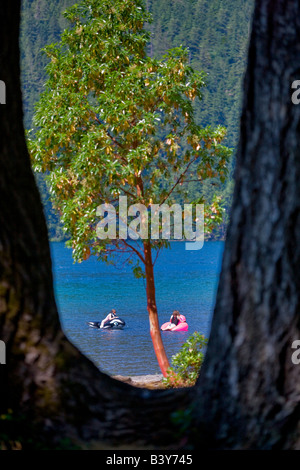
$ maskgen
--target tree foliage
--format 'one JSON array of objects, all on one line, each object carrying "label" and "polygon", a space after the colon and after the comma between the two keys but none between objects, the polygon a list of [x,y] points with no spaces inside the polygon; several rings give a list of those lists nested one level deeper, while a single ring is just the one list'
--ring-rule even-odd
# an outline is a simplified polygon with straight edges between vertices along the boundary
[{"label": "tree foliage", "polygon": [[[251,13],[253,4],[252,0],[241,0],[237,2],[213,0],[189,0],[185,2],[165,0],[148,0],[144,3],[153,16],[153,22],[145,25],[152,35],[147,47],[148,53],[151,57],[162,58],[168,48],[182,44],[184,48],[188,48],[188,61],[197,70],[203,69],[209,74],[206,78],[207,87],[202,90],[202,100],[195,100],[194,105],[197,121],[204,125],[214,126],[218,123],[225,125],[228,130],[226,141],[229,146],[235,148],[237,139],[241,91],[241,82],[246,60],[246,50]],[[51,42],[59,40],[63,30],[67,25],[67,19],[60,14],[64,9],[73,4],[75,0],[58,0],[54,1],[36,0],[24,0],[22,4],[21,45],[22,84],[25,118],[25,127],[31,127],[34,105],[43,89],[43,83],[46,77],[44,68],[49,59],[41,53],[40,48]],[[212,231],[209,238],[224,238],[227,225],[232,194],[232,169],[226,183],[216,186],[191,182],[189,188],[194,198],[203,196],[207,200],[211,201],[215,192],[223,198],[225,211],[222,223]],[[48,195],[42,177],[37,177],[38,182],[44,205],[50,237],[57,239],[64,236],[60,229],[59,219],[48,200]]]},{"label": "tree foliage", "polygon": [[[98,205],[105,202],[115,204],[121,194],[128,197],[128,204],[142,203],[147,207],[154,203],[159,204],[187,201],[190,181],[225,181],[230,150],[222,144],[226,133],[225,127],[201,127],[196,122],[193,102],[201,97],[205,81],[205,74],[194,70],[189,64],[187,50],[180,47],[171,50],[160,60],[147,56],[146,49],[150,35],[144,26],[151,18],[140,1],[87,0],[68,9],[65,15],[72,25],[64,31],[61,42],[46,47],[45,52],[51,60],[47,66],[48,79],[37,107],[34,122],[36,130],[34,137],[29,140],[35,171],[49,172],[47,177],[53,202],[61,214],[61,219],[70,236],[75,259],[81,261],[92,253],[107,261],[111,249],[106,244],[113,244],[114,248],[130,250],[129,244],[122,240],[99,240],[95,235],[96,213]],[[212,229],[221,217],[220,199],[215,198],[205,212],[208,232]],[[162,241],[152,242],[152,247],[160,248]]]},{"label": "tree foliage", "polygon": [[179,352],[172,356],[172,366],[169,368],[167,377],[163,379],[163,383],[168,387],[173,387],[194,386],[199,375],[201,366],[204,359],[204,354],[208,340],[203,335],[196,331],[184,342],[179,351]]}]

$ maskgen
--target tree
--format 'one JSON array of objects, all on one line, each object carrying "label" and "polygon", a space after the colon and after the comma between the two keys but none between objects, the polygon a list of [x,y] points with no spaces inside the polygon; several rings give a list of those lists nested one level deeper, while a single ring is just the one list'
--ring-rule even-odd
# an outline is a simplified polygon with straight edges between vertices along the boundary
[{"label": "tree", "polygon": [[202,415],[200,420],[214,441],[214,445],[239,448],[289,448],[300,449],[299,428],[300,367],[292,362],[292,342],[299,339],[300,251],[298,237],[300,226],[299,210],[300,206],[300,136],[299,132],[300,108],[292,103],[292,84],[299,76],[300,5],[298,1],[258,0],[255,6],[244,87],[244,97],[240,128],[240,138],[235,175],[235,189],[218,293],[206,358],[200,375],[198,393],[207,412]]},{"label": "tree", "polygon": [[[151,236],[148,222],[163,205],[186,201],[189,196],[189,182],[211,180],[215,183],[225,181],[230,150],[222,144],[226,133],[224,127],[202,128],[194,120],[193,100],[201,97],[201,89],[204,85],[204,74],[193,70],[188,64],[188,52],[180,48],[173,49],[160,61],[147,56],[145,51],[150,36],[143,26],[150,18],[141,1],[86,0],[66,11],[65,15],[73,26],[64,32],[60,43],[46,47],[45,51],[51,60],[47,68],[49,78],[36,110],[34,122],[37,129],[30,145],[35,171],[49,172],[48,180],[53,201],[70,236],[74,259],[81,262],[93,254],[100,260],[110,261],[113,254],[122,252],[133,265],[133,271],[138,277],[145,276],[151,339],[161,371],[165,376],[169,364],[161,338],[155,294],[153,249],[157,252],[169,243]],[[114,233],[112,237],[97,226],[97,208],[105,203],[121,218],[121,210],[117,203],[120,196],[126,197],[128,205],[135,207],[140,214],[135,222],[128,223],[128,230],[143,241],[139,244],[128,241],[127,226],[125,236],[120,224],[118,236]],[[216,197],[206,206],[205,223],[208,231],[221,221],[220,199]],[[141,204],[148,210],[142,213]]]},{"label": "tree", "polygon": [[[117,381],[102,373],[68,341],[61,328],[54,295],[50,252],[43,210],[35,180],[32,172],[23,129],[19,58],[19,37],[20,3],[4,2],[0,5],[0,40],[1,48],[0,61],[1,79],[6,85],[6,105],[0,105],[0,156],[2,169],[0,173],[0,300],[0,339],[6,343],[6,365],[0,366],[0,435],[4,424],[6,432],[10,422],[15,437],[23,436],[22,443],[26,449],[37,446],[55,447],[66,437],[78,445],[87,445],[88,441],[94,441],[98,447],[129,445],[144,446],[148,444],[162,446],[176,442],[170,415],[175,410],[184,408],[191,399],[186,392],[170,393],[143,391]],[[2,421],[2,415],[13,410],[12,421]]]}]

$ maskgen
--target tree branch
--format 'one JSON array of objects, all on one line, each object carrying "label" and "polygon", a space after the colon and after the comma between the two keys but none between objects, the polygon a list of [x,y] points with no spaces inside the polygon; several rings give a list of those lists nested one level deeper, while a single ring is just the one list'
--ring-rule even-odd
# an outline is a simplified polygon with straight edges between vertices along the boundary
[{"label": "tree branch", "polygon": [[169,192],[160,205],[161,205],[168,199],[170,195],[174,190],[176,186],[180,183],[180,181],[182,178],[186,173],[191,165],[195,162],[198,157],[197,155],[193,160],[191,160],[183,172],[179,177],[176,182],[170,190]]},{"label": "tree branch", "polygon": [[128,247],[135,252],[142,262],[145,264],[145,260],[144,258],[139,251],[124,240],[122,239],[121,241]]}]

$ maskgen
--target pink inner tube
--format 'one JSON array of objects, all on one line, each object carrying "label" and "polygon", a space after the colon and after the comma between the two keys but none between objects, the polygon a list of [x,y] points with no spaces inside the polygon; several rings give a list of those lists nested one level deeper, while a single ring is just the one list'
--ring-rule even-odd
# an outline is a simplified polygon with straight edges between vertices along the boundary
[{"label": "pink inner tube", "polygon": [[169,329],[170,325],[174,325],[170,322],[168,322],[164,323],[161,327],[161,330],[166,331],[187,331],[188,329],[188,325],[186,321],[186,319],[184,315],[180,315],[180,321],[177,326],[173,327],[175,328]]}]

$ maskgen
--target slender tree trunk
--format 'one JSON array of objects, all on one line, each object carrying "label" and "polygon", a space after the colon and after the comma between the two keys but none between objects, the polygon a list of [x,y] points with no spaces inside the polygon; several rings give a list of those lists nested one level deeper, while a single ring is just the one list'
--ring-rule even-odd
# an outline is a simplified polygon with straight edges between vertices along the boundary
[{"label": "slender tree trunk", "polygon": [[[154,270],[151,245],[150,240],[145,240],[143,243],[144,253],[146,284],[147,306],[149,317],[150,329],[150,333],[155,353],[159,366],[164,377],[167,377],[167,370],[169,367],[169,362],[164,347],[161,336],[158,317],[155,293]],[[137,186],[137,194],[139,198],[143,197],[143,182],[140,175],[136,174]],[[145,224],[145,221],[141,222]]]},{"label": "slender tree trunk", "polygon": [[148,240],[144,242],[144,250],[145,266],[146,280],[147,308],[149,316],[150,329],[150,333],[154,348],[155,353],[161,370],[164,377],[166,377],[169,366],[169,362],[165,351],[161,336],[156,303],[155,292],[154,273],[151,248],[151,244]]}]

